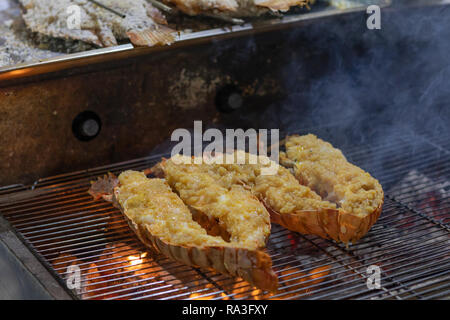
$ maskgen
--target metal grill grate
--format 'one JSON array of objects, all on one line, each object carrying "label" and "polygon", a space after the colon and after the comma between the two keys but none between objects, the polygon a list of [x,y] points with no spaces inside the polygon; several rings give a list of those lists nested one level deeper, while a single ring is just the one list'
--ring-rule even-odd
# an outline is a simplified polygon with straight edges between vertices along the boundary
[{"label": "metal grill grate", "polygon": [[[117,174],[126,169],[142,170],[154,164],[161,157],[150,157],[39,180],[31,187],[16,185],[0,189],[0,211],[45,265],[65,284],[68,265],[77,265],[81,271],[81,288],[74,293],[81,299],[294,299],[305,298],[316,299],[347,298],[370,299],[425,299],[448,298],[450,294],[450,236],[448,223],[450,216],[450,144],[448,139],[431,139],[406,136],[373,145],[343,149],[349,160],[369,171],[382,182],[386,195],[385,204],[380,218],[368,234],[356,244],[349,247],[313,236],[294,233],[274,224],[267,250],[271,256],[280,284],[279,293],[271,295],[251,287],[245,282],[210,271],[188,267],[172,261],[162,256],[150,254],[129,229],[119,211],[103,201],[93,201],[87,193],[89,181],[109,171]],[[367,268],[370,264],[381,267],[381,289],[369,290],[366,284]]]}]

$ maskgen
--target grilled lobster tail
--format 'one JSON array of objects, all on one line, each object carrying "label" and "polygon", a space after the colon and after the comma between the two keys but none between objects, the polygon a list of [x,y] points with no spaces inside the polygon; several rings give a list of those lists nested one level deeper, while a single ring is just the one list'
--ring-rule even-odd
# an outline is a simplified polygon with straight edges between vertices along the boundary
[{"label": "grilled lobster tail", "polygon": [[210,235],[196,222],[192,219],[192,215],[187,207],[182,201],[170,188],[164,180],[155,178],[151,179],[147,178],[143,172],[125,171],[118,178],[111,174],[93,182],[89,192],[95,199],[102,198],[113,203],[123,214],[130,227],[144,244],[154,251],[174,260],[190,266],[212,269],[221,273],[242,278],[252,285],[264,290],[276,291],[278,284],[277,276],[272,269],[272,261],[268,254],[255,248],[249,248],[235,243],[227,242],[220,237]]}]

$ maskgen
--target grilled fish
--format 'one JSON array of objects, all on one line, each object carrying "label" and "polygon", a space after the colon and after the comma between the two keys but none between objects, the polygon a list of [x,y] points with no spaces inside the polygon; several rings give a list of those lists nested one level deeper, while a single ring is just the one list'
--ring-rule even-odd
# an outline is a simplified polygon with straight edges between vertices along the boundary
[{"label": "grilled fish", "polygon": [[222,15],[234,17],[245,17],[258,16],[268,12],[269,11],[277,12],[279,11],[283,12],[288,11],[290,7],[297,6],[304,7],[313,2],[315,0],[165,0],[165,2],[175,5],[181,11],[189,15],[196,15],[208,13],[213,13],[217,15]]},{"label": "grilled fish", "polygon": [[[22,16],[26,24],[31,31],[58,38],[79,40],[102,47],[115,46],[119,40],[129,39],[134,45],[143,46],[163,45],[172,43],[175,38],[174,30],[169,28],[165,19],[159,10],[144,0],[135,0],[131,1],[121,0],[101,0],[102,4],[126,16],[122,17],[86,0],[19,0],[26,11]],[[70,19],[78,11],[69,11],[75,4],[80,12],[79,27],[70,23]]]}]

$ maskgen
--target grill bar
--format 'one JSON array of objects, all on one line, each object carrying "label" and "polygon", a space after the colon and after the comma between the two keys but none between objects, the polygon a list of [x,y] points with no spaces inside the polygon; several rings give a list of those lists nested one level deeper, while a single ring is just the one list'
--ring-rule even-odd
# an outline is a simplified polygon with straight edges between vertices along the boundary
[{"label": "grill bar", "polygon": [[[184,266],[162,256],[149,253],[132,232],[117,209],[102,201],[95,201],[86,193],[90,181],[108,172],[117,174],[126,169],[142,170],[155,164],[163,155],[158,155],[41,179],[30,187],[16,185],[0,189],[0,212],[14,227],[40,259],[52,268],[63,283],[68,274],[67,265],[76,264],[82,272],[81,289],[75,294],[82,299],[321,299],[329,298],[334,299],[431,299],[448,297],[450,284],[450,239],[448,222],[450,214],[450,145],[447,140],[415,135],[413,139],[405,134],[386,143],[342,148],[348,159],[372,173],[384,185],[386,197],[382,215],[368,235],[350,247],[309,235],[299,235],[274,224],[267,251],[272,257],[274,269],[279,277],[280,288],[278,294],[272,294],[250,287],[246,282],[213,272]],[[370,265],[380,266],[382,279],[380,290],[368,290],[366,283],[369,276],[366,271]]]}]

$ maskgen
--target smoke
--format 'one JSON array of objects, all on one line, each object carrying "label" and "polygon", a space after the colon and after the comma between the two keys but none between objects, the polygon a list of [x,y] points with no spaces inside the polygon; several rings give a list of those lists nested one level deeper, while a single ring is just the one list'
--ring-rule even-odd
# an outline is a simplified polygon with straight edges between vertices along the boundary
[{"label": "smoke", "polygon": [[[237,83],[249,83],[268,74],[281,84],[282,94],[271,102],[263,99],[247,103],[246,107],[229,115],[223,115],[218,123],[205,124],[205,127],[232,128],[280,128],[281,135],[291,133],[314,133],[345,151],[361,145],[372,146],[392,145],[393,140],[402,139],[410,146],[401,151],[405,160],[421,152],[424,133],[430,137],[450,137],[450,5],[381,9],[381,30],[368,30],[366,24],[367,14],[360,13],[320,20],[277,33],[275,40],[266,34],[217,42],[210,49],[212,59],[228,73],[234,76]],[[373,156],[357,164],[372,172],[383,172],[391,156],[373,151]],[[267,56],[271,59],[270,65],[266,65]]]},{"label": "smoke", "polygon": [[[300,127],[314,127],[320,125],[336,123],[346,124],[354,130],[351,139],[367,140],[362,133],[370,127],[375,131],[385,133],[378,139],[387,139],[393,135],[427,131],[434,135],[449,134],[450,83],[450,6],[440,6],[391,10],[382,10],[382,30],[368,30],[365,23],[365,15],[314,24],[292,32],[287,43],[293,43],[281,55],[293,57],[283,72],[283,79],[287,94],[285,101],[266,110],[268,119],[274,119],[274,113],[291,115],[278,124],[294,132]],[[298,50],[295,44],[300,41],[304,45],[313,47],[311,51],[318,52],[316,57],[305,60],[303,55],[292,54],[288,50]]]},{"label": "smoke", "polygon": [[[434,149],[425,147],[424,139],[432,140],[450,136],[450,5],[442,6],[381,10],[381,30],[369,30],[366,26],[366,14],[361,14],[315,23],[290,31],[284,49],[279,54],[279,58],[286,63],[280,74],[286,94],[284,99],[267,108],[261,116],[260,123],[268,127],[279,127],[286,133],[314,133],[342,149],[347,156],[352,154],[346,151],[363,146],[369,157],[359,157],[357,164],[380,178],[385,187],[389,187],[397,173],[394,167],[401,163],[413,163],[415,159]],[[392,145],[402,146],[393,150]]]}]

